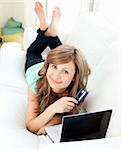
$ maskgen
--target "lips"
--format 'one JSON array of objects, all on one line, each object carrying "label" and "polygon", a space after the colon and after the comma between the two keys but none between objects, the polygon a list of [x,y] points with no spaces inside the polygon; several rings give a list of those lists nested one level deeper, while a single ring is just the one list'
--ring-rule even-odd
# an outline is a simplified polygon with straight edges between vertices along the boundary
[{"label": "lips", "polygon": [[54,79],[50,76],[49,75],[50,80],[55,83],[57,84],[61,84],[62,82],[63,81],[58,81]]}]

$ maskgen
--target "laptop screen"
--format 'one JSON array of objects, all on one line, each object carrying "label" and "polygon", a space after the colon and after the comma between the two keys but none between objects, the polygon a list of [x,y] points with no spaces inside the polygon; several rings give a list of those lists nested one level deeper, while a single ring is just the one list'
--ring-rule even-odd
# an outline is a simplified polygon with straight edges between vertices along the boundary
[{"label": "laptop screen", "polygon": [[86,140],[99,138],[103,138],[105,137],[109,122],[112,111],[113,110],[107,110],[105,111],[95,112],[91,113],[79,114],[67,116],[66,115],[63,119],[63,123],[61,137],[61,142],[75,141],[82,140]]}]

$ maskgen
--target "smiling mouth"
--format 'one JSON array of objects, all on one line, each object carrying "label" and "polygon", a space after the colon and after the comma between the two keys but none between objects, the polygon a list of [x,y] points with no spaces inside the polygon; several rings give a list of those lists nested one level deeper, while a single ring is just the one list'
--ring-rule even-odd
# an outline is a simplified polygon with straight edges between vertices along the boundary
[{"label": "smiling mouth", "polygon": [[61,84],[62,82],[63,81],[58,81],[54,80],[50,75],[50,79],[53,80],[51,81],[57,84]]}]

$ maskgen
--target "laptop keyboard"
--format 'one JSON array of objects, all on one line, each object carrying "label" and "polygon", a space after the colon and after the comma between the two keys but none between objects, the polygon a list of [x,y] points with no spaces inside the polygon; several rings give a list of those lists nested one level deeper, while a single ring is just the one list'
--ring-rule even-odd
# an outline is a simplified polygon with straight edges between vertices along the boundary
[{"label": "laptop keyboard", "polygon": [[55,142],[60,142],[61,133],[62,125],[63,124],[58,124],[60,125],[56,125],[49,127],[46,128],[47,133],[51,139]]}]

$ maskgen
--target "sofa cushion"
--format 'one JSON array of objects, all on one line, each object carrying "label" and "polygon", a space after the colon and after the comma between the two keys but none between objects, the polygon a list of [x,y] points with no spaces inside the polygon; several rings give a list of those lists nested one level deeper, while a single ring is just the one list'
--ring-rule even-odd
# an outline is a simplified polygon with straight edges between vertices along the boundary
[{"label": "sofa cushion", "polygon": [[113,110],[111,119],[107,133],[107,137],[114,136],[120,136],[121,134],[121,125],[120,127],[121,121],[121,108],[120,110],[121,104],[121,91],[120,93],[121,85],[121,72],[120,68],[121,64],[121,58],[120,60],[121,53],[120,48],[121,50],[121,40],[120,40],[113,43],[109,46],[109,51],[106,51],[104,56],[102,58],[99,65],[97,67],[94,72],[92,72],[91,76],[90,76],[88,84],[88,88],[90,92],[88,97],[86,101],[85,102],[85,106],[88,112],[89,111],[95,111],[107,109],[111,109]]},{"label": "sofa cushion", "polygon": [[26,52],[27,49],[36,38],[37,34],[37,29],[33,27],[26,27],[24,31],[24,41],[23,39],[24,45],[24,49]]},{"label": "sofa cushion", "polygon": [[[23,40],[24,50],[27,51],[27,50],[34,40],[36,39],[37,35],[37,28],[35,27],[26,27],[24,31],[24,36]],[[46,59],[47,54],[50,49],[49,48],[48,46],[46,49],[46,50],[43,51],[42,54],[43,59]]]},{"label": "sofa cushion", "polygon": [[15,28],[11,28],[3,27],[2,30],[2,34],[4,35],[8,35],[18,33],[23,33],[24,31],[24,29],[22,28],[17,28],[19,27]]},{"label": "sofa cushion", "polygon": [[104,16],[100,15],[100,13],[84,13],[86,14],[81,14],[79,18],[78,17],[78,21],[69,37],[68,38],[66,43],[71,44],[82,50],[85,54],[89,63],[90,67],[92,71],[91,75],[90,75],[87,89],[90,91],[88,96],[85,102],[85,106],[88,112],[103,110],[108,109],[112,109],[113,111],[112,115],[107,134],[106,137],[113,136],[120,136],[121,134],[121,108],[120,110],[121,102],[121,95],[120,91],[121,87],[121,74],[120,70],[121,62],[120,58],[121,54],[121,33],[119,32],[113,27],[109,23]]},{"label": "sofa cushion", "polygon": [[27,89],[27,86],[24,74],[24,70],[25,60],[26,55],[24,51],[22,51],[20,45],[18,43],[10,42],[11,43],[7,42],[9,43],[4,43],[1,48],[0,53],[0,83],[3,84],[3,83],[9,85],[13,86],[17,88],[19,88],[26,93]]},{"label": "sofa cushion", "polygon": [[109,50],[108,47],[112,42],[117,40],[119,35],[117,31],[112,27],[111,27],[110,23],[106,20],[106,18],[99,13],[90,12],[88,13],[81,13],[79,16],[77,23],[72,31],[69,35],[67,39],[66,43],[69,44],[73,45],[84,52],[87,58],[92,71],[96,68],[103,56],[105,52]]},{"label": "sofa cushion", "polygon": [[17,34],[6,35],[2,36],[3,42],[16,42],[20,44],[22,49],[23,47],[23,33],[15,33]]},{"label": "sofa cushion", "polygon": [[26,129],[25,125],[26,105],[27,100],[27,96],[23,93],[17,88],[3,84],[0,84],[0,116],[1,120],[0,127],[0,147],[4,146],[4,149],[6,149],[6,147],[26,148],[30,148],[35,149],[33,148],[38,148],[40,144],[40,142],[39,138],[35,135],[31,133]]},{"label": "sofa cushion", "polygon": [[46,137],[48,136],[41,136],[39,137],[32,133],[27,130],[25,124],[25,120],[27,105],[27,86],[24,74],[24,69],[26,52],[22,51],[19,44],[14,42],[3,43],[1,50],[0,51],[0,116],[1,120],[0,127],[0,137],[1,141],[0,147],[4,146],[4,150],[6,147],[10,149],[10,147],[21,148],[38,149],[40,145],[41,147],[46,145],[46,144],[50,143],[50,140]]},{"label": "sofa cushion", "polygon": [[21,28],[22,27],[22,23],[18,21],[17,21],[12,17],[10,17],[7,22],[6,21],[5,27],[10,28],[14,28],[18,27]]}]

